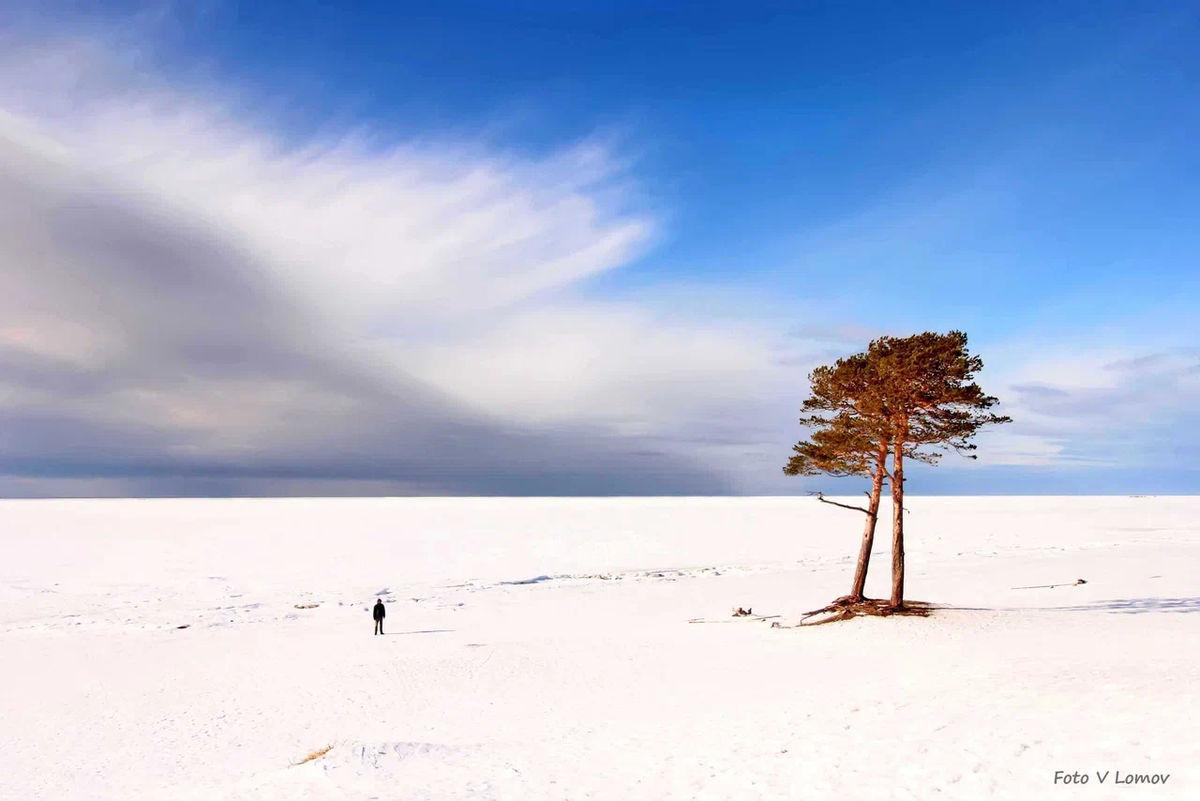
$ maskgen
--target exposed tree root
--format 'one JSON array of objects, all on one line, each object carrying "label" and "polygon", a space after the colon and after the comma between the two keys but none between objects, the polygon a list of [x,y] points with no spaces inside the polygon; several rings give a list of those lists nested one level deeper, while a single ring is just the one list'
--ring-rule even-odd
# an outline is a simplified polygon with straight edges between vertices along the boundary
[{"label": "exposed tree root", "polygon": [[[893,607],[887,599],[856,599],[844,595],[825,607],[811,611],[803,615],[798,625],[803,626],[820,625],[862,616],[916,616],[925,617],[930,615],[934,607],[931,603],[916,601],[907,601],[899,608]],[[818,620],[808,621],[818,615],[829,615]]]}]

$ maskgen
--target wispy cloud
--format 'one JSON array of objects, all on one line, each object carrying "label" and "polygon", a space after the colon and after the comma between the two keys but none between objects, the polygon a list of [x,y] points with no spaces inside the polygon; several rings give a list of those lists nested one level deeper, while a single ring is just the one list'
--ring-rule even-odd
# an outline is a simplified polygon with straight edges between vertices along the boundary
[{"label": "wispy cloud", "polygon": [[664,422],[707,413],[774,380],[769,335],[751,325],[717,325],[631,302],[589,302],[575,290],[580,281],[635,259],[655,234],[654,218],[631,210],[630,175],[603,142],[583,142],[538,159],[501,151],[482,143],[385,142],[365,132],[296,142],[212,85],[173,85],[93,40],[9,43],[1,60],[0,202],[6,227],[0,245],[0,363],[1,471],[23,478],[51,479],[158,482],[172,476],[183,493],[215,480],[341,481],[380,482],[396,491],[561,492],[715,492],[729,489],[729,474],[715,461],[687,448],[648,446],[643,438]]}]

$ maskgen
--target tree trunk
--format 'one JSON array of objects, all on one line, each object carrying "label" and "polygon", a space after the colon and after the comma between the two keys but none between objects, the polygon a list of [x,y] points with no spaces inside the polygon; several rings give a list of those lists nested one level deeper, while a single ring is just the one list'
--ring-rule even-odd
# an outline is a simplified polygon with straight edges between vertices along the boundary
[{"label": "tree trunk", "polygon": [[903,475],[903,436],[894,445],[891,493],[893,504],[893,538],[891,608],[898,609],[903,606],[904,582],[903,505],[904,480]]},{"label": "tree trunk", "polygon": [[873,541],[878,517],[887,452],[885,447],[882,452],[874,472],[872,489],[868,506],[868,511],[852,589],[849,597],[853,601],[862,601],[865,596],[865,585],[871,553],[873,548]]}]

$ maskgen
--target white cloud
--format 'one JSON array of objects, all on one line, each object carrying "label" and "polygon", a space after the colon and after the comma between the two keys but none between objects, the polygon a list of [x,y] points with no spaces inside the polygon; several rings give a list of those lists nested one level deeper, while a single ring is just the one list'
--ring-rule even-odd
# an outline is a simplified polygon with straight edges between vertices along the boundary
[{"label": "white cloud", "polygon": [[623,474],[649,469],[664,485],[709,491],[726,479],[720,461],[663,433],[778,383],[772,334],[758,326],[673,313],[660,301],[600,301],[580,295],[580,281],[627,264],[651,243],[656,223],[640,207],[626,167],[600,142],[584,142],[537,159],[463,141],[378,143],[363,133],[296,142],[236,95],[207,85],[173,85],[93,40],[21,43],[9,38],[0,58],[0,203],[5,229],[0,240],[0,414],[16,431],[5,442],[12,468],[93,472],[167,460],[181,473],[247,461],[279,472],[304,463],[304,478],[322,478],[322,454],[361,466],[354,480],[372,480],[371,464],[395,473],[397,453],[418,454],[422,471],[455,473],[455,489],[473,458],[524,458],[532,475],[551,474],[565,451],[584,448],[593,471]]},{"label": "white cloud", "polygon": [[1185,347],[1158,348],[1097,342],[1091,345],[1070,347],[1027,342],[994,349],[987,360],[998,369],[990,369],[980,383],[1002,400],[1002,411],[1014,417],[1014,424],[980,438],[980,464],[1061,467],[1159,467],[1174,460],[1173,453],[1200,447],[1196,432],[1197,411],[1200,406],[1200,355]]},{"label": "white cloud", "polygon": [[714,402],[743,400],[749,388],[762,385],[775,375],[771,355],[756,332],[735,327],[707,328],[691,323],[670,320],[633,304],[561,302],[553,306],[525,310],[499,319],[494,326],[463,339],[417,348],[411,365],[415,374],[462,397],[486,404],[513,418],[542,422],[591,421],[654,428],[680,416],[681,411]]}]

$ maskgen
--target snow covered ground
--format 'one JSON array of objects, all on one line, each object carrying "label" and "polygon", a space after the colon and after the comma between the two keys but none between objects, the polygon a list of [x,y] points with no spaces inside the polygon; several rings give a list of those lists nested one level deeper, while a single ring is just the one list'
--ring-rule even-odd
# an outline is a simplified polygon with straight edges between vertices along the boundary
[{"label": "snow covered ground", "polygon": [[[912,497],[908,526],[909,597],[953,606],[928,619],[869,619],[798,629],[729,618],[738,605],[785,623],[847,591],[862,518],[808,499],[495,499],[0,501],[0,799],[353,799],[999,798],[1200,799],[1200,498],[930,498]],[[883,524],[868,592],[886,595],[890,530]],[[377,596],[387,601],[386,637],[374,637],[369,609]],[[1164,785],[1115,784],[1130,774],[1170,774]],[[1087,785],[1055,783],[1056,771],[1088,775]],[[1049,589],[1012,589],[1081,579],[1087,584]],[[291,765],[329,744],[330,752],[303,765]]]}]

